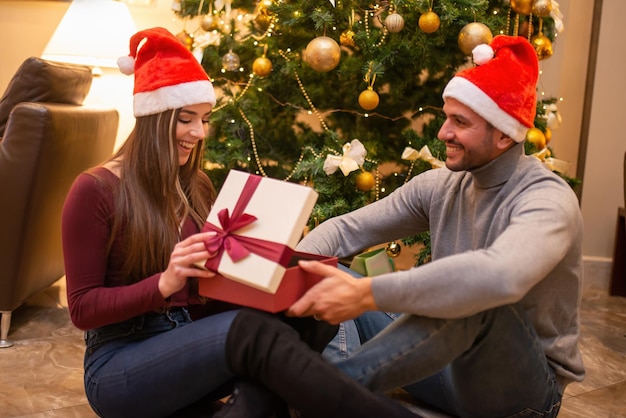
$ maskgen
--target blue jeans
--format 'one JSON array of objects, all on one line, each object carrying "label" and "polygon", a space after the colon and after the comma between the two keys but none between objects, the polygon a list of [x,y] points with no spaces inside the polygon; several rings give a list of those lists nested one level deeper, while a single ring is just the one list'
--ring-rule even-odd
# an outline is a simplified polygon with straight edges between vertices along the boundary
[{"label": "blue jeans", "polygon": [[465,318],[448,320],[380,312],[369,312],[353,320],[342,323],[337,335],[322,354],[345,372],[370,389],[384,391],[402,387],[414,397],[451,415],[463,417],[556,417],[560,406],[563,388],[549,364],[534,328],[519,305],[506,305]]},{"label": "blue jeans", "polygon": [[219,389],[230,382],[234,377],[227,366],[225,350],[226,337],[231,323],[238,311],[229,311],[192,321],[184,308],[178,308],[167,312],[142,315],[125,322],[87,331],[85,337],[87,348],[84,362],[86,395],[92,408],[99,416],[120,418],[127,417],[165,417],[187,406],[212,396],[217,400],[225,395]]}]

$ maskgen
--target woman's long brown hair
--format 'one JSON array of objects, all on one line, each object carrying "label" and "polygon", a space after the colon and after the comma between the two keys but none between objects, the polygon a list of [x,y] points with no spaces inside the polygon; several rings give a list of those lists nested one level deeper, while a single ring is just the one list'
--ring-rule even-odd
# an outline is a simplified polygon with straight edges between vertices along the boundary
[{"label": "woman's long brown hair", "polygon": [[188,216],[200,229],[203,224],[215,199],[215,189],[207,176],[202,171],[204,140],[198,142],[186,164],[179,167],[177,146],[175,140],[176,126],[180,111],[180,109],[137,118],[135,127],[124,144],[112,159],[121,157],[120,188],[116,198],[116,210],[111,243],[120,232],[124,238],[125,258],[123,269],[130,284],[166,269],[168,264],[171,252],[180,238],[180,227]]}]

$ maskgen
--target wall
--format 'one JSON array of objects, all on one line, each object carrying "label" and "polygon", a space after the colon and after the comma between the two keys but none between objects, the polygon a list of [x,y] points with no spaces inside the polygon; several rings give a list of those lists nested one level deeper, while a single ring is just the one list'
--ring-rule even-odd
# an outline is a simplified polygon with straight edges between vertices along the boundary
[{"label": "wall", "polygon": [[622,101],[626,95],[626,79],[623,74],[623,70],[626,57],[626,46],[622,39],[623,17],[626,13],[626,3],[622,0],[603,0],[594,88],[593,92],[587,152],[584,175],[585,185],[582,194],[582,209],[585,225],[584,254],[594,257],[612,257],[617,212],[617,208],[624,205],[623,172],[623,160],[626,149],[626,140],[623,128],[619,121],[624,119],[624,107]]},{"label": "wall", "polygon": [[[585,95],[585,86],[592,22],[593,0],[557,0],[564,17],[565,30],[555,42],[555,55],[540,62],[542,73],[539,89],[547,97],[560,97],[559,110],[563,118],[563,125],[554,132],[551,146],[558,158],[571,162],[569,175],[576,176],[578,152],[586,153],[581,205],[586,226],[584,245],[584,256],[601,260],[608,270],[613,246],[616,208],[623,203],[622,160],[626,146],[617,122],[622,117],[617,99],[625,96],[626,82],[618,70],[625,64],[624,45],[619,36],[620,17],[626,12],[626,3],[621,0],[603,0],[602,29],[594,94],[587,149],[579,150]],[[24,59],[32,55],[39,56],[68,6],[69,2],[43,1],[0,0],[0,35],[3,64],[0,68],[0,91],[4,90],[15,70]],[[176,19],[171,11],[171,0],[156,0],[147,6],[128,6],[138,29],[154,26],[163,26],[176,33],[183,29],[194,30],[194,24]],[[131,98],[132,81],[128,78],[118,92],[96,80],[89,99],[95,102],[102,101],[114,104],[121,112],[120,140],[126,137],[133,124]]]},{"label": "wall", "polygon": [[[540,61],[541,76],[538,91],[546,97],[555,97],[563,100],[558,104],[559,112],[563,118],[563,123],[559,129],[553,131],[553,139],[550,144],[557,158],[567,161],[571,164],[568,174],[575,177],[577,170],[577,158],[579,151],[579,139],[581,127],[586,78],[587,58],[591,28],[591,16],[593,8],[593,1],[585,0],[572,0],[568,1],[559,1],[560,9],[564,16],[564,31],[558,35],[554,45],[554,55],[548,59]],[[576,71],[562,71],[562,69],[576,69]]]},{"label": "wall", "polygon": [[[626,3],[621,0],[602,0],[599,37],[597,41],[597,59],[590,97],[585,98],[585,87],[594,5],[593,1],[583,0],[558,1],[565,16],[565,31],[558,39],[554,56],[543,63],[542,87],[550,93],[546,96],[563,97],[563,102],[558,106],[563,118],[563,125],[555,134],[552,146],[557,157],[573,163],[569,174],[582,177],[581,208],[585,224],[585,236],[583,244],[583,251],[587,259],[602,262],[607,275],[613,253],[617,208],[624,205],[623,160],[626,149],[626,141],[617,122],[623,118],[622,106],[618,105],[626,93],[626,81],[621,70],[626,62],[626,46],[621,39],[622,16],[626,13]],[[589,118],[588,132],[581,132],[583,125],[583,104],[585,99],[589,100],[591,107]],[[575,166],[580,152],[584,157],[584,167]],[[579,150],[581,134],[586,146]]]}]

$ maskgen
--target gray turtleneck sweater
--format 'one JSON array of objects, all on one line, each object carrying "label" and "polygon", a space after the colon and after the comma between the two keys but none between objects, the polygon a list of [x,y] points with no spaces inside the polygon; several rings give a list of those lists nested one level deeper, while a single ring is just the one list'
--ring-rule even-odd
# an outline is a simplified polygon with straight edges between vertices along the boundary
[{"label": "gray turtleneck sweater", "polygon": [[582,260],[581,251],[583,226],[577,198],[568,184],[549,170],[535,157],[524,155],[523,143],[517,145],[486,165],[470,172],[453,172],[445,168],[429,170],[417,176],[385,198],[345,215],[328,220],[309,233],[296,247],[300,251],[344,257],[358,253],[371,246],[429,231],[431,236],[432,261],[422,266],[373,277],[372,290],[377,307],[383,311],[400,312],[438,318],[461,318],[490,308],[519,302],[525,309],[538,333],[549,361],[564,384],[584,378],[584,368],[577,344],[579,336],[579,313],[582,279]]}]

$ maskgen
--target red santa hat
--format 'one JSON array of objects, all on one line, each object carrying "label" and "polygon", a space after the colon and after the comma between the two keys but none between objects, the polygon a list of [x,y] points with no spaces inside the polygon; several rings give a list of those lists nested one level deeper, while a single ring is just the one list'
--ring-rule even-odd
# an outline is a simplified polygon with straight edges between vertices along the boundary
[{"label": "red santa hat", "polygon": [[472,52],[476,66],[460,71],[449,82],[443,92],[443,98],[454,98],[470,108],[494,126],[517,142],[523,141],[529,128],[533,127],[536,110],[536,89],[539,73],[537,55],[529,41],[523,37],[498,35],[494,37],[490,45],[478,45]]},{"label": "red santa hat", "polygon": [[139,117],[158,113],[171,109],[177,109],[185,106],[202,103],[216,104],[215,92],[207,74],[193,54],[171,33],[165,29],[157,27],[140,31],[130,38],[130,55],[118,58],[118,66],[122,73],[129,75],[134,73],[134,116]]}]

